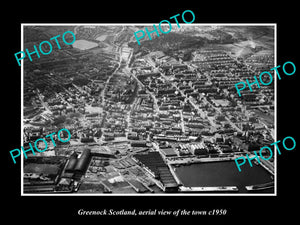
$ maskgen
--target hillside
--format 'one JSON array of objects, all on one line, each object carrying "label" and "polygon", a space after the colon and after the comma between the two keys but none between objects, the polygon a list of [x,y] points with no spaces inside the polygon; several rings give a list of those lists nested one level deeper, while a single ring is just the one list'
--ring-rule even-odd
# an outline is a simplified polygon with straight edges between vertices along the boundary
[{"label": "hillside", "polygon": [[135,53],[153,51],[162,51],[167,54],[173,51],[184,50],[190,49],[191,50],[196,50],[200,48],[204,48],[212,44],[221,46],[219,48],[225,48],[230,51],[234,52],[237,56],[250,55],[258,51],[265,50],[272,50],[274,47],[274,29],[270,26],[199,26],[183,26],[179,29],[173,29],[169,34],[162,34],[158,37],[153,33],[150,41],[146,34],[143,40],[142,38],[140,46],[135,39],[129,43],[129,47],[133,48]]},{"label": "hillside", "polygon": [[199,37],[194,37],[183,34],[182,34],[171,32],[172,33],[161,35],[151,40],[146,40],[141,43],[141,45],[138,45],[136,41],[132,42],[129,43],[128,46],[133,48],[135,53],[147,49],[151,51],[156,51],[161,50],[159,51],[167,52],[171,50],[177,50],[189,48],[191,47],[196,48],[202,47],[207,41],[207,39]]}]

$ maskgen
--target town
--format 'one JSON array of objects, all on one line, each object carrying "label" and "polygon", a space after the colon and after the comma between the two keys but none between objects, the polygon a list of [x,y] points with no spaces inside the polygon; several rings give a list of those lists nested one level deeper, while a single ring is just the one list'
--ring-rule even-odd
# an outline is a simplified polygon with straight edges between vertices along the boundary
[{"label": "town", "polygon": [[[231,38],[228,33],[237,32],[235,27],[202,27],[184,25],[164,36],[148,41],[143,41],[143,45],[139,47],[132,34],[140,27],[113,25],[72,25],[68,26],[24,26],[25,44],[31,45],[47,39],[49,33],[62,33],[67,30],[73,30],[77,40],[73,44],[32,62],[24,58],[23,129],[23,145],[26,150],[29,143],[64,128],[71,132],[71,139],[64,143],[48,144],[48,150],[34,155],[29,153],[24,161],[22,190],[25,194],[34,193],[120,194],[205,192],[247,192],[274,189],[274,160],[263,161],[248,171],[255,180],[249,181],[237,171],[234,159],[247,155],[252,156],[254,151],[274,142],[274,84],[263,86],[254,92],[245,89],[241,97],[237,96],[234,84],[274,67],[274,52],[272,48],[255,46],[241,36],[241,42]],[[200,48],[190,47],[181,32],[190,33],[199,32],[209,44],[204,45]],[[194,166],[207,167],[201,181],[207,183],[193,184],[197,179],[185,173]],[[258,38],[266,36],[272,40],[272,28],[257,27],[253,32]],[[160,47],[160,43],[173,37],[177,46],[169,53]],[[268,158],[269,151],[261,151],[262,156]],[[195,43],[194,36],[190,36],[191,43]],[[242,179],[239,184],[233,183],[238,179]],[[226,170],[237,172],[224,174]],[[203,44],[197,39],[197,45]],[[223,171],[222,179],[219,170]]]},{"label": "town", "polygon": [[[263,85],[269,85],[273,82],[273,78],[271,73],[267,71],[263,71],[259,76],[260,83]],[[296,67],[294,63],[289,61],[288,61],[284,63],[282,69],[283,70],[285,74],[289,76],[294,74],[296,71]],[[235,85],[235,86],[239,96],[241,96],[240,91],[246,88],[246,83],[244,82],[240,82],[236,84]],[[254,76],[255,82],[251,83],[250,84],[247,78],[246,81],[248,85],[250,91],[252,92],[253,90],[251,86],[256,84],[258,88],[260,88],[259,81],[258,81],[256,76]],[[287,73],[285,69],[285,65],[289,63],[293,66],[293,72],[289,73]],[[280,67],[280,65],[270,69],[272,72],[272,70],[276,70],[277,75],[279,79],[280,81],[281,79],[281,75],[280,77],[278,70],[276,69]],[[269,78],[266,78],[262,79],[262,75],[265,75],[263,74],[268,74]],[[239,84],[243,84],[243,86],[240,90],[238,87]],[[268,81],[268,83],[264,83],[264,81]]]}]

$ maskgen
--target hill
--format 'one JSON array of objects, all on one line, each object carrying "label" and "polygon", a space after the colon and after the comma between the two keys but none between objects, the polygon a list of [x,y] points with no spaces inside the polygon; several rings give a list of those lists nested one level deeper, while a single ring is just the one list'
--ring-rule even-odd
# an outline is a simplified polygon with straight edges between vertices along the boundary
[{"label": "hill", "polygon": [[186,50],[191,51],[206,47],[212,44],[215,45],[219,45],[221,49],[226,47],[230,52],[231,48],[233,52],[237,53],[237,56],[250,55],[258,51],[265,50],[272,50],[274,47],[274,30],[273,26],[204,26],[196,24],[192,26],[183,26],[179,29],[173,29],[169,34],[161,34],[158,38],[156,34],[152,34],[152,41],[145,35],[144,39],[141,39],[141,45],[140,46],[134,38],[128,45],[134,49],[134,53],[154,51],[162,51],[166,54],[170,55],[171,51]]}]

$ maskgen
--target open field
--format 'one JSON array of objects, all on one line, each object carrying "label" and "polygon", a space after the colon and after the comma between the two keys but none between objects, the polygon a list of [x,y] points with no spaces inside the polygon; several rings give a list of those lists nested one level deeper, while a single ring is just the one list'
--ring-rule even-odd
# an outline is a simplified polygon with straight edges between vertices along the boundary
[{"label": "open field", "polygon": [[81,50],[85,50],[93,48],[98,46],[98,44],[96,43],[84,40],[76,40],[72,46]]}]

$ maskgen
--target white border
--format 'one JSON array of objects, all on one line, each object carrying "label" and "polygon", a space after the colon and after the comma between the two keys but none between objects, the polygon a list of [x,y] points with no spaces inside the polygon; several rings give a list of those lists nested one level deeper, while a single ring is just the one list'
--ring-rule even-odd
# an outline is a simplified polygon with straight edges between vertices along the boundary
[{"label": "white border", "polygon": [[[277,196],[277,153],[278,152],[274,151],[274,169],[275,173],[274,178],[274,193],[207,193],[203,194],[199,193],[186,193],[182,194],[178,193],[163,194],[159,193],[149,194],[134,194],[130,193],[126,194],[92,194],[78,193],[58,194],[54,193],[52,194],[30,193],[24,193],[23,186],[23,179],[24,155],[21,159],[21,196],[108,196],[106,197],[113,196],[142,196],[181,196],[187,197],[192,196],[256,196]],[[144,26],[151,26],[154,24],[148,23],[84,23],[21,23],[21,51],[24,51],[23,37],[24,31],[24,26],[84,26],[82,25],[91,26],[125,26],[129,25]],[[277,64],[277,23],[194,23],[190,24],[180,24],[180,26],[244,26],[274,26],[274,66],[278,65]],[[24,67],[23,60],[21,62],[21,147],[23,143],[23,95],[24,87],[23,89],[24,82],[23,71]],[[277,141],[277,76],[275,76],[274,95],[275,95],[274,101],[274,130],[275,134],[274,135],[275,141]],[[174,25],[177,23],[172,23],[170,24]]]}]

